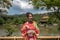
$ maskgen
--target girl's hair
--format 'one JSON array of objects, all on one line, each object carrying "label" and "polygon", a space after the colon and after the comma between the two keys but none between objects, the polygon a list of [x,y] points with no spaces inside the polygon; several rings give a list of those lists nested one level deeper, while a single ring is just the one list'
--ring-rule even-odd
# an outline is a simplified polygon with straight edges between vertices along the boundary
[{"label": "girl's hair", "polygon": [[33,14],[30,12],[27,12],[26,15],[27,19],[29,16],[30,13],[33,17]]}]

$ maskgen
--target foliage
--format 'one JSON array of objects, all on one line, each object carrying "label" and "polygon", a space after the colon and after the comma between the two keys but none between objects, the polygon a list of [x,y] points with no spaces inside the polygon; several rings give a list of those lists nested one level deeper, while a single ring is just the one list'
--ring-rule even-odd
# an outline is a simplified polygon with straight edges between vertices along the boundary
[{"label": "foliage", "polygon": [[2,13],[7,14],[8,13],[8,9],[12,6],[10,1],[12,0],[1,0],[0,3],[0,8],[1,6],[0,13],[0,14],[4,14]]},{"label": "foliage", "polygon": [[2,18],[0,18],[0,25],[3,25],[5,22],[6,21]]},{"label": "foliage", "polygon": [[[48,22],[47,22],[48,24],[54,24],[54,23],[57,23],[58,24],[58,27],[57,27],[60,32],[60,13],[59,10],[60,10],[60,0],[32,0],[32,3],[33,4],[35,9],[39,9],[41,6],[46,6],[47,7],[47,9],[50,9],[52,7],[54,8],[55,11],[55,8],[57,5],[58,8],[57,11],[54,12],[54,13],[52,13],[53,15],[48,14],[49,18]],[[26,18],[25,14],[21,14],[21,15],[4,15],[3,14],[0,16],[0,25],[2,25],[5,24],[5,26],[8,32],[8,35],[7,36],[9,36],[12,35],[14,31],[14,32],[17,31],[18,29],[17,30],[15,25],[19,25],[19,24],[22,24],[27,21],[27,18]],[[8,10],[12,6],[9,0],[2,0],[3,2],[4,7],[7,7]],[[33,18],[34,17],[33,20],[35,20],[39,24],[40,22],[41,15],[40,14],[34,14]],[[50,31],[50,34],[51,32],[54,31],[56,34],[55,29],[56,29],[56,31],[58,30],[56,28],[53,27],[53,29],[52,28],[50,29],[49,27],[48,33]],[[0,10],[0,13],[2,13],[2,11]],[[45,29],[43,29],[45,31]],[[52,31],[50,31],[52,29]],[[42,14],[42,15],[44,15]],[[5,3],[5,4],[4,3]],[[7,5],[6,4],[7,4]],[[42,29],[41,29],[42,30]],[[54,30],[53,30],[54,29]]]},{"label": "foliage", "polygon": [[6,3],[2,5],[4,5],[8,8],[10,8],[11,5],[12,7],[10,0],[1,0],[4,2],[2,3]]},{"label": "foliage", "polygon": [[39,9],[40,7],[41,6],[46,5],[40,0],[32,0],[32,4],[33,4],[35,9]]},{"label": "foliage", "polygon": [[[8,35],[7,36],[11,36],[13,33],[14,32],[18,30],[18,28],[17,25],[20,25],[27,21],[27,19],[26,17],[25,14],[23,15],[22,13],[21,15],[2,15],[0,21],[2,24],[5,24],[5,26],[4,27],[5,27],[8,33]],[[56,17],[56,15],[52,14],[51,16],[50,14],[47,15],[49,16],[49,19],[47,23],[49,24],[51,23],[52,24],[56,23],[56,24],[59,24],[59,26],[57,26],[57,29],[56,28],[51,28],[52,29],[52,31],[54,31],[55,33],[60,30],[60,27],[59,26],[60,26],[60,23],[59,23],[60,22],[60,20]],[[33,15],[33,20],[35,20],[37,22],[38,25],[40,24],[40,20],[42,16],[41,15],[43,15],[43,14],[35,14]],[[45,29],[43,29],[43,31],[42,32],[44,32],[45,31]],[[46,25],[46,23],[45,26],[43,28],[45,28]],[[47,29],[45,33],[47,33]],[[48,29],[49,32],[50,28]],[[56,32],[54,30],[56,29]],[[38,27],[41,28],[41,27]],[[42,29],[39,29],[42,30]],[[4,21],[6,21],[4,22]],[[1,21],[2,20],[2,21]],[[4,20],[4,21],[3,20]],[[2,22],[3,21],[3,22]],[[50,31],[51,32],[51,31]],[[52,33],[53,33],[53,32]]]},{"label": "foliage", "polygon": [[[54,9],[54,11],[57,13],[54,13],[58,17],[58,19],[60,19],[60,12],[59,11],[60,10],[60,0],[32,0],[33,4],[35,8],[39,9],[39,7],[44,6],[47,7],[47,10],[51,9],[51,7]],[[58,9],[57,10],[54,8],[57,7]],[[55,10],[56,10],[56,11]]]},{"label": "foliage", "polygon": [[60,4],[59,0],[32,0],[33,4],[36,8],[38,7],[39,8],[41,6],[46,6],[48,9],[52,7],[56,6],[60,8]]},{"label": "foliage", "polygon": [[5,24],[5,27],[8,33],[7,37],[8,36],[11,36],[14,32],[18,31],[18,27],[17,29],[16,25],[9,24]]}]

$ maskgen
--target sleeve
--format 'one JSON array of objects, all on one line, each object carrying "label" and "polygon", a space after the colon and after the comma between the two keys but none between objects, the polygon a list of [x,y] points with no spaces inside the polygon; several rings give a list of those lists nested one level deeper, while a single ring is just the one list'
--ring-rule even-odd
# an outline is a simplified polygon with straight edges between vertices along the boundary
[{"label": "sleeve", "polygon": [[22,37],[23,36],[25,36],[26,32],[26,28],[24,24],[21,28]]},{"label": "sleeve", "polygon": [[41,34],[40,33],[40,31],[36,22],[34,23],[35,27],[35,30],[37,35]]}]

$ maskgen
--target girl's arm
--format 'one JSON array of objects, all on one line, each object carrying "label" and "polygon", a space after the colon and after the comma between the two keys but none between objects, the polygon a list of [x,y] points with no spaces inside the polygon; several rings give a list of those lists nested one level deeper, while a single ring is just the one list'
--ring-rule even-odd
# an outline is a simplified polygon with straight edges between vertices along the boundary
[{"label": "girl's arm", "polygon": [[35,27],[36,35],[38,36],[40,33],[40,31],[36,22],[34,23]]},{"label": "girl's arm", "polygon": [[21,29],[22,36],[25,36],[26,32],[26,28],[24,24]]}]

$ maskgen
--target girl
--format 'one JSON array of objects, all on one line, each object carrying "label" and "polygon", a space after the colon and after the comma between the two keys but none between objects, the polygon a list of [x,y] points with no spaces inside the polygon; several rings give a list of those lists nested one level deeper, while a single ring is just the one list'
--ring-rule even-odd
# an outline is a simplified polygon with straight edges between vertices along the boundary
[{"label": "girl", "polygon": [[24,39],[25,40],[29,40],[29,37],[26,35],[29,28],[29,30],[34,30],[35,31],[34,40],[36,40],[38,35],[39,35],[39,29],[36,22],[34,21],[33,20],[33,14],[29,12],[27,13],[26,14],[26,15],[28,19],[28,21],[24,23],[21,29],[22,35]]}]

